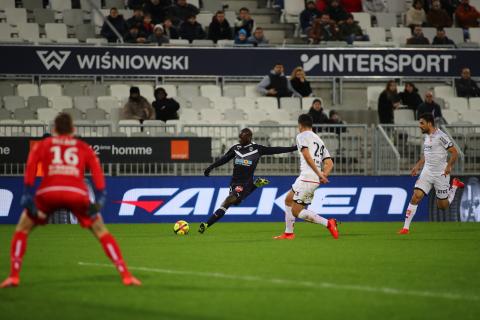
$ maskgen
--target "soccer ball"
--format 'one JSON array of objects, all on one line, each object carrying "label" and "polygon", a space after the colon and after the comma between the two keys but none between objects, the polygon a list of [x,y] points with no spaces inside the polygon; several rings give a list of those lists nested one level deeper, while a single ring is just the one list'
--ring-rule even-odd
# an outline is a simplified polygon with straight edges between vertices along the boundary
[{"label": "soccer ball", "polygon": [[186,221],[182,220],[180,220],[176,222],[173,229],[174,233],[178,235],[184,235],[188,234],[189,230],[189,225]]}]

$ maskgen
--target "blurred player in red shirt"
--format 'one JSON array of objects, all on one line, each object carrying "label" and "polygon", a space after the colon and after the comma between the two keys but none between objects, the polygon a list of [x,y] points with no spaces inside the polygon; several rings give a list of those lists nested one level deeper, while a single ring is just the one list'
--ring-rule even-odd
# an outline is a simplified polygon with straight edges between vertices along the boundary
[{"label": "blurred player in red shirt", "polygon": [[[24,193],[21,199],[21,206],[25,208],[18,223],[11,244],[11,269],[10,276],[2,283],[0,287],[13,287],[19,285],[22,260],[26,250],[28,236],[35,226],[46,224],[49,215],[60,209],[70,210],[77,218],[82,227],[89,228],[101,243],[106,255],[112,260],[121,276],[124,285],[141,285],[140,281],[131,275],[124,261],[119,247],[115,239],[107,229],[99,212],[105,202],[105,179],[98,159],[88,144],[73,137],[74,128],[71,116],[65,113],[60,113],[55,120],[55,135],[42,140],[33,147],[28,158],[24,182],[25,186]],[[95,195],[95,203],[90,203],[88,189],[84,179],[85,168],[91,171]],[[44,176],[38,189],[35,193],[34,188],[37,168],[40,162]]]}]

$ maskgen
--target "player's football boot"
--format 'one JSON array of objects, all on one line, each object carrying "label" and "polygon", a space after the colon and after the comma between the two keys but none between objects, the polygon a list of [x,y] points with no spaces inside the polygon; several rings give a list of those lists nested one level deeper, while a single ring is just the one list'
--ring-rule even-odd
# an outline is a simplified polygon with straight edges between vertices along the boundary
[{"label": "player's football boot", "polygon": [[295,234],[293,233],[284,233],[278,236],[273,237],[273,239],[280,240],[294,240],[295,238]]},{"label": "player's football boot", "polygon": [[262,187],[269,184],[271,182],[268,179],[264,178],[258,178],[254,181],[254,185],[259,188],[260,187]]},{"label": "player's football boot", "polygon": [[205,232],[208,227],[208,225],[209,224],[205,223],[202,222],[199,227],[199,228],[198,232],[202,234]]},{"label": "player's football boot", "polygon": [[465,184],[460,180],[458,178],[454,178],[452,181],[452,186],[454,186],[458,188],[464,188]]},{"label": "player's football boot", "polygon": [[409,234],[409,229],[403,228],[397,233],[400,235],[404,235]]},{"label": "player's football boot", "polygon": [[142,284],[140,280],[135,277],[131,275],[123,278],[122,281],[125,286],[141,286]]},{"label": "player's football boot", "polygon": [[3,281],[0,285],[0,288],[16,287],[19,285],[20,281],[21,280],[17,277],[8,277],[7,279]]},{"label": "player's football boot", "polygon": [[334,238],[334,239],[338,239],[339,235],[338,229],[337,227],[337,223],[336,219],[335,219],[331,218],[333,219],[328,219],[327,229],[329,230],[331,234]]}]

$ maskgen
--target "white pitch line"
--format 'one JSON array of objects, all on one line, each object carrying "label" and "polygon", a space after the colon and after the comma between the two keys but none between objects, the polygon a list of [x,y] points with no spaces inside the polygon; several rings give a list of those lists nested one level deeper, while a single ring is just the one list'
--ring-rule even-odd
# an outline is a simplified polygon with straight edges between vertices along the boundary
[{"label": "white pitch line", "polygon": [[[256,276],[252,276],[232,275],[221,273],[202,272],[177,270],[143,267],[129,267],[130,270],[135,270],[155,273],[172,274],[203,277],[246,281],[253,282],[269,283],[273,284],[293,286],[299,286],[317,289],[329,289],[349,291],[354,291],[378,293],[389,295],[405,295],[432,298],[440,298],[450,300],[461,300],[480,301],[480,296],[470,295],[471,296],[450,293],[427,291],[406,290],[384,287],[377,287],[358,285],[341,284],[325,282],[298,281],[276,278],[264,278]],[[83,262],[77,262],[81,266],[111,268],[115,268],[112,264],[107,264]]]}]

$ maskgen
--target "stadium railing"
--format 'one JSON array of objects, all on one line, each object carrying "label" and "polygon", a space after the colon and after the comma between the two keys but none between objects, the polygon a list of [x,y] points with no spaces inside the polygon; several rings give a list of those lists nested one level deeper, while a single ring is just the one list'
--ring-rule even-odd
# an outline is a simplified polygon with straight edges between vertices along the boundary
[{"label": "stadium railing", "polygon": [[462,165],[463,165],[462,172],[470,174],[480,174],[480,126],[468,124],[454,124],[452,125],[443,125],[442,128],[452,139],[456,145],[457,149],[460,150],[463,161]]},{"label": "stadium railing", "polygon": [[380,125],[375,128],[373,152],[375,156],[374,167],[374,173],[377,175],[396,175],[400,173],[400,166],[401,156],[393,142],[392,139],[384,128]]}]

